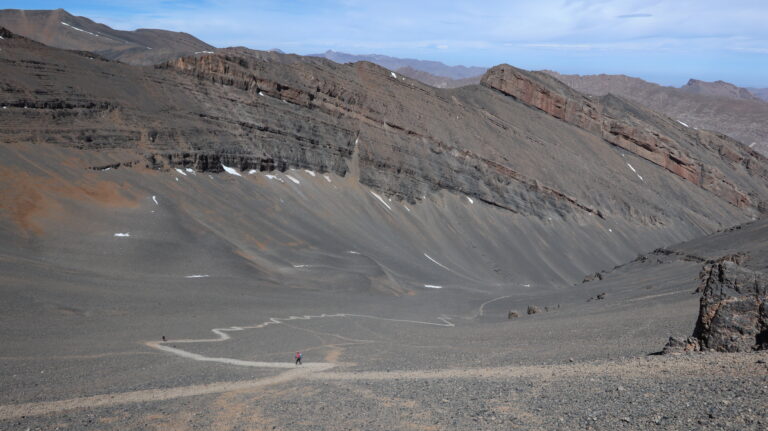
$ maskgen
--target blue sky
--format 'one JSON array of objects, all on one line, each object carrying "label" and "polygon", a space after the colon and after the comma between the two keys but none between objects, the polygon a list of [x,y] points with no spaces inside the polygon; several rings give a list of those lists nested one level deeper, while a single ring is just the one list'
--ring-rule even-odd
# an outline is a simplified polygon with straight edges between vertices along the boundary
[{"label": "blue sky", "polygon": [[3,8],[44,9],[63,8],[76,15],[82,15],[119,29],[158,28],[187,32],[218,47],[241,45],[256,49],[280,48],[284,51],[305,54],[333,50],[359,54],[373,53],[442,61],[448,64],[486,66],[507,63],[528,69],[551,69],[566,73],[621,73],[668,85],[683,85],[689,77],[710,81],[720,79],[744,86],[768,87],[768,0],[643,0],[436,1],[288,0],[239,0],[149,1],[145,0],[87,1],[67,1],[3,0]]}]

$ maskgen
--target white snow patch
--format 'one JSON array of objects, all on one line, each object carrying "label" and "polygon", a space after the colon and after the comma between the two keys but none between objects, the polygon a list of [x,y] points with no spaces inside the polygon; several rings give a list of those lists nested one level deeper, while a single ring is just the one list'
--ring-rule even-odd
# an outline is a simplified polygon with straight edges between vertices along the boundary
[{"label": "white snow patch", "polygon": [[226,166],[222,164],[223,169],[228,173],[232,175],[238,176],[242,176],[237,170],[231,167]]},{"label": "white snow patch", "polygon": [[104,171],[108,171],[112,169],[111,167],[108,167],[100,170]]},{"label": "white snow patch", "polygon": [[282,183],[284,183],[284,181],[282,178],[278,177],[275,175],[270,174],[266,174],[265,177],[272,180],[276,180]]},{"label": "white snow patch", "polygon": [[632,171],[632,172],[636,174],[638,178],[642,181],[644,181],[643,177],[638,173],[637,172],[636,170],[631,164],[627,163],[627,165]]},{"label": "white snow patch", "polygon": [[299,265],[293,265],[294,268],[298,268],[311,267],[311,265],[303,264]]},{"label": "white snow patch", "polygon": [[265,93],[264,93],[261,91],[260,90],[258,94],[261,96],[266,96]]},{"label": "white snow patch", "polygon": [[387,207],[387,209],[391,211],[392,209],[390,205],[380,196],[374,192],[372,191],[370,191],[371,194],[378,199],[381,203]]},{"label": "white snow patch", "polygon": [[[4,106],[1,108],[6,109],[7,109],[7,106]],[[753,144],[754,146],[754,143]]]},{"label": "white snow patch", "polygon": [[286,174],[286,177],[290,180],[296,184],[300,184],[300,181],[294,177]]},{"label": "white snow patch", "polygon": [[359,141],[359,137],[357,137],[354,144],[357,145]]},{"label": "white snow patch", "polygon": [[193,54],[214,54],[214,52],[212,51],[198,51]]},{"label": "white snow patch", "polygon": [[177,181],[178,183],[179,179],[178,177],[177,177],[175,177],[175,181]]},{"label": "white snow patch", "polygon": [[115,232],[114,237],[130,237],[130,233],[116,233]]},{"label": "white snow patch", "polygon": [[[750,144],[749,147],[751,148],[755,146],[756,144],[756,142],[754,142]],[[2,107],[5,109],[6,109],[6,107]]]},{"label": "white snow patch", "polygon": [[208,175],[210,179],[214,180],[212,179],[214,179],[212,175]]},{"label": "white snow patch", "polygon": [[247,172],[249,173],[247,174],[252,175],[258,172],[257,170],[253,169],[252,169]]},{"label": "white snow patch", "polygon": [[613,232],[611,228],[608,229],[609,232]]},{"label": "white snow patch", "polygon": [[206,274],[194,274],[192,275],[188,275],[183,278],[206,278],[210,276]]},{"label": "white snow patch", "polygon": [[396,79],[397,79],[397,75],[393,72],[391,72],[391,76]]},{"label": "white snow patch", "polygon": [[405,205],[402,206],[407,210],[405,211],[411,212],[410,208]]},{"label": "white snow patch", "polygon": [[69,24],[62,21],[61,24],[78,31],[83,32],[96,37],[99,37],[99,35],[94,33],[89,32],[85,30],[75,27]]},{"label": "white snow patch", "polygon": [[189,173],[195,174],[195,171],[194,170],[190,168],[186,168],[185,171]]},{"label": "white snow patch", "polygon": [[1,40],[5,39],[1,36],[0,35],[0,40]]},{"label": "white snow patch", "polygon": [[521,286],[525,287],[529,287],[532,285],[528,284],[524,284]]},{"label": "white snow patch", "polygon": [[174,169],[180,174],[184,176],[188,176],[187,175],[182,169],[176,168]]},{"label": "white snow patch", "polygon": [[356,251],[351,250],[349,251],[346,252],[350,254],[355,254],[359,255],[360,253]]},{"label": "white snow patch", "polygon": [[157,200],[155,194],[154,196],[153,194],[152,199],[156,205],[160,205],[159,204]]},{"label": "white snow patch", "polygon": [[438,289],[442,289],[443,287],[438,285],[434,285],[426,284],[423,286],[426,288]]},{"label": "white snow patch", "polygon": [[329,175],[325,174],[324,176],[323,174],[324,179],[329,183],[331,183],[331,179]]},{"label": "white snow patch", "polygon": [[317,176],[316,175],[316,173],[314,171],[310,170],[305,170],[305,172],[313,177]]},{"label": "white snow patch", "polygon": [[690,126],[683,122],[679,120],[675,120],[679,123],[686,127],[690,127]]},{"label": "white snow patch", "polygon": [[466,198],[469,202],[470,204],[474,204],[474,200],[468,196],[466,196]]},{"label": "white snow patch", "polygon": [[424,256],[434,263],[443,268],[450,271],[451,270],[447,267],[443,265],[431,257],[426,253],[424,253]]}]

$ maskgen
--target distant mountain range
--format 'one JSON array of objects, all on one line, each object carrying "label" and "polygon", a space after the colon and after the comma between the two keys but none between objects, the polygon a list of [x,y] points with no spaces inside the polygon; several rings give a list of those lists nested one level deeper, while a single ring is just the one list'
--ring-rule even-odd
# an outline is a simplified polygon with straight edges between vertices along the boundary
[{"label": "distant mountain range", "polygon": [[765,101],[768,101],[768,88],[757,88],[749,87],[748,90],[753,94],[761,99]]},{"label": "distant mountain range", "polygon": [[763,153],[768,155],[768,103],[747,90],[722,81],[710,82],[691,80],[681,88],[663,86],[640,79],[622,75],[565,75],[552,71],[547,72],[574,89],[589,94],[599,96],[610,94],[621,96],[668,115],[691,127],[720,131]]},{"label": "distant mountain range", "polygon": [[472,78],[476,78],[479,83],[479,78],[488,69],[483,67],[449,66],[441,62],[402,58],[391,57],[383,55],[374,54],[364,55],[355,55],[329,50],[320,54],[310,54],[310,56],[326,58],[338,63],[352,63],[360,61],[367,61],[394,71],[403,68],[409,68],[428,73],[435,76],[449,78],[453,80]]},{"label": "distant mountain range", "polygon": [[0,11],[0,27],[4,27],[13,32],[53,47],[72,50],[93,52],[105,58],[135,65],[149,65],[159,63],[185,55],[213,51],[214,47],[186,33],[152,29],[140,29],[133,31],[122,31],[113,29],[103,24],[97,23],[87,18],[75,16],[62,9],[52,10],[24,10],[6,9]]},{"label": "distant mountain range", "polygon": [[402,75],[437,88],[456,88],[480,83],[482,75],[467,78],[457,79],[453,79],[442,76],[434,75],[424,71],[415,69],[411,67],[403,67],[396,70],[396,72]]}]

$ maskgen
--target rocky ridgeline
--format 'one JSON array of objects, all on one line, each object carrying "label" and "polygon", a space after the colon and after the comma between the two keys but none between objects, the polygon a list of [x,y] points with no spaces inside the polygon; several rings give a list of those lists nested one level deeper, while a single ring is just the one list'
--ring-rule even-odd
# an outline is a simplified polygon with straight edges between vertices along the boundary
[{"label": "rocky ridgeline", "polygon": [[702,294],[698,319],[692,336],[687,338],[671,337],[663,353],[675,353],[688,351],[707,350],[726,352],[739,352],[768,349],[768,274],[751,270],[742,266],[745,255],[734,255],[706,263],[700,275],[701,281],[698,289]]},{"label": "rocky ridgeline", "polygon": [[709,191],[737,207],[751,206],[764,208],[765,204],[732,182],[714,165],[694,154],[693,149],[704,149],[715,154],[735,168],[747,170],[753,177],[766,178],[765,168],[754,160],[765,160],[762,155],[724,135],[707,131],[692,129],[611,94],[600,97],[587,96],[572,89],[548,74],[524,71],[508,65],[501,65],[490,69],[482,79],[481,84],[499,91],[566,122],[600,136],[608,142],[664,168],[678,176]]},{"label": "rocky ridgeline", "polygon": [[[339,65],[320,59],[238,49],[226,49],[214,55],[181,58],[160,66],[235,90],[238,98],[248,93],[252,98],[283,102],[281,108],[291,110],[281,119],[283,129],[259,127],[260,131],[294,143],[263,148],[264,155],[221,153],[154,153],[150,160],[152,167],[191,166],[199,170],[220,170],[219,162],[245,169],[269,170],[296,167],[347,174],[355,152],[356,171],[362,183],[412,203],[441,188],[465,194],[487,203],[517,213],[543,215],[549,212],[564,214],[574,212],[602,216],[599,211],[558,190],[540,183],[498,162],[467,149],[451,145],[445,137],[433,132],[443,128],[414,124],[414,114],[408,115],[409,108],[400,105],[416,96],[445,118],[466,114],[465,110],[449,104],[433,89],[403,78],[371,63],[358,63],[351,67]],[[301,152],[295,149],[321,146],[327,154],[313,158],[301,157]],[[323,130],[334,129],[335,135],[332,140]],[[280,115],[275,109],[270,116]]]},{"label": "rocky ridgeline", "polygon": [[[481,85],[448,91],[430,87],[370,63],[338,64],[324,59],[236,48],[180,58],[153,68],[136,68],[84,54],[50,48],[16,35],[0,41],[6,61],[0,65],[1,106],[0,142],[42,143],[91,150],[133,150],[152,169],[183,167],[219,173],[224,165],[243,170],[269,171],[296,168],[356,176],[360,182],[392,197],[414,202],[440,190],[452,191],[518,214],[545,218],[581,215],[605,218],[608,213],[645,225],[672,226],[677,223],[712,230],[753,216],[768,192],[767,160],[750,155],[715,135],[701,132],[697,135],[664,117],[622,103],[619,99],[591,100],[553,79],[534,81],[538,74],[516,73],[521,79],[504,78],[508,65],[490,70]],[[720,197],[720,201],[704,199],[693,186],[676,184],[649,192],[641,177],[637,180],[604,144],[605,129],[642,143],[628,147]],[[552,114],[591,133],[584,133],[551,118]],[[104,162],[104,166],[136,161],[135,154],[126,159]],[[626,128],[606,127],[608,121],[624,121]],[[517,97],[505,97],[489,86]],[[527,109],[532,104],[545,112]],[[609,158],[613,169],[604,169]]]}]

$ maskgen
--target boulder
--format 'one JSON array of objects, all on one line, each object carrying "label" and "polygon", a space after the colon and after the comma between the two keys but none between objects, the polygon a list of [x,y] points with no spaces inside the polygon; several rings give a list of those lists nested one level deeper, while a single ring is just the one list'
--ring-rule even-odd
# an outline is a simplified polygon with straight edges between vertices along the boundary
[{"label": "boulder", "polygon": [[519,317],[519,315],[518,311],[514,310],[510,310],[508,313],[508,319],[510,320],[515,319]]},{"label": "boulder", "polygon": [[712,350],[726,352],[751,351],[768,348],[768,274],[748,269],[739,265],[731,259],[725,258],[705,265],[701,273],[701,284],[698,289],[702,292],[699,315],[693,335],[700,342],[702,350]]},{"label": "boulder", "polygon": [[668,343],[664,347],[661,353],[665,355],[670,354],[677,354],[691,352],[700,350],[700,345],[699,340],[692,336],[687,338],[679,337],[670,337]]},{"label": "boulder", "polygon": [[527,313],[528,315],[540,313],[542,311],[540,307],[533,305],[529,305],[527,309]]}]

